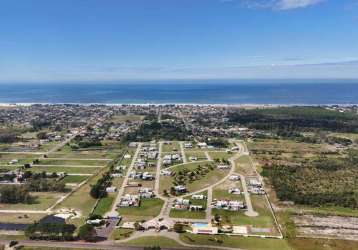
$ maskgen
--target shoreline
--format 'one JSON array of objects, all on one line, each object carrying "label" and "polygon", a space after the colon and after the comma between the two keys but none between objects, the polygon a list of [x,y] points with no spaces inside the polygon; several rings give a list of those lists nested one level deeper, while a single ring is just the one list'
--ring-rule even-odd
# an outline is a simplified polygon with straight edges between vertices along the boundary
[{"label": "shoreline", "polygon": [[358,103],[346,104],[335,103],[325,104],[323,103],[319,104],[299,103],[285,104],[279,104],[269,103],[265,104],[245,103],[240,104],[240,103],[236,104],[214,103],[60,103],[62,102],[56,103],[43,103],[37,102],[39,103],[33,102],[35,103],[0,103],[0,107],[23,107],[37,105],[69,105],[92,106],[149,106],[169,106],[167,105],[176,106],[197,106],[204,107],[208,106],[215,107],[258,107],[284,107],[307,106],[336,106],[345,107],[358,106]]}]

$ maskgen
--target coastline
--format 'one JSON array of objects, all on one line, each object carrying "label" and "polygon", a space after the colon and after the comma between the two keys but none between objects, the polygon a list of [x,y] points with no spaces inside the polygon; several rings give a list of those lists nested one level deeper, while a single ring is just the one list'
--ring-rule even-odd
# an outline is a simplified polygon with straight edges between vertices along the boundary
[{"label": "coastline", "polygon": [[212,103],[214,104],[208,103],[204,104],[200,103],[44,103],[40,103],[33,102],[35,103],[0,103],[0,107],[16,107],[38,105],[71,105],[90,106],[94,105],[101,106],[166,106],[170,105],[179,106],[194,106],[207,107],[205,106],[212,107],[231,107],[252,108],[259,107],[263,108],[286,107],[309,106],[313,107],[324,106],[338,106],[345,107],[358,106],[358,103],[346,104],[335,103],[327,104],[318,104],[320,103],[314,104],[305,103],[289,104],[276,104],[272,103],[264,104],[246,103],[242,104],[220,104]]}]

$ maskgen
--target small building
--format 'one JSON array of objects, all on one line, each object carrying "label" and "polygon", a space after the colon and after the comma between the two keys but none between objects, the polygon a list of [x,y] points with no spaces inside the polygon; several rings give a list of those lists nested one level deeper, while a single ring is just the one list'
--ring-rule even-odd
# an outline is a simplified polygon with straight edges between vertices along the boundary
[{"label": "small building", "polygon": [[113,193],[117,192],[117,187],[107,187],[106,190],[106,192],[111,193]]},{"label": "small building", "polygon": [[193,224],[192,225],[192,232],[195,234],[206,234],[211,235],[218,234],[218,227],[213,227],[212,225],[204,223],[195,223]]}]

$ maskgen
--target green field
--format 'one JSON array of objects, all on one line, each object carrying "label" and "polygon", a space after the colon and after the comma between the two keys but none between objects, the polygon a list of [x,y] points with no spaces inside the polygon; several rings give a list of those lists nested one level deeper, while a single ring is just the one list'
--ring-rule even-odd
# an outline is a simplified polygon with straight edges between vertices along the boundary
[{"label": "green field", "polygon": [[69,160],[63,159],[59,160],[55,159],[41,159],[39,163],[36,165],[63,165],[84,166],[97,166],[101,167],[105,166],[108,162],[107,161],[97,160],[87,160],[84,158],[85,159],[77,160]]},{"label": "green field", "polygon": [[94,210],[93,214],[95,214],[103,216],[109,211],[113,203],[115,196],[116,195],[108,195],[107,197],[100,199],[95,209]]},{"label": "green field", "polygon": [[66,176],[62,179],[65,183],[80,183],[84,181],[85,180],[91,176],[87,176],[73,175],[68,175]]},{"label": "green field", "polygon": [[155,236],[149,237],[151,236],[147,236],[145,237],[141,237],[137,239],[131,240],[125,243],[124,245],[128,246],[147,247],[155,247],[159,246],[162,248],[178,248],[182,247],[180,244],[173,240],[165,237],[159,236]]},{"label": "green field", "polygon": [[126,217],[124,218],[128,220],[133,219],[138,220],[152,218],[158,215],[159,215],[161,209],[164,203],[161,199],[157,198],[153,198],[151,199],[143,199],[142,198],[140,207],[123,207],[118,209],[118,211],[120,215]]},{"label": "green field", "polygon": [[94,174],[98,172],[101,168],[93,167],[51,167],[41,166],[37,165],[29,169],[31,171],[36,173],[45,171],[50,173],[55,172],[75,173],[82,174]]},{"label": "green field", "polygon": [[20,203],[16,204],[0,204],[0,210],[17,210],[15,209],[22,210],[45,210],[55,203],[61,196],[66,195],[62,193],[42,192],[32,192],[31,195],[35,198],[33,202],[29,204],[24,204]]},{"label": "green field", "polygon": [[201,245],[217,246],[237,248],[249,250],[291,250],[288,244],[285,240],[273,239],[264,239],[252,237],[227,236],[223,235],[207,236],[209,235],[197,235],[188,233],[184,233],[180,235],[180,239],[187,244],[191,244],[198,247]]}]

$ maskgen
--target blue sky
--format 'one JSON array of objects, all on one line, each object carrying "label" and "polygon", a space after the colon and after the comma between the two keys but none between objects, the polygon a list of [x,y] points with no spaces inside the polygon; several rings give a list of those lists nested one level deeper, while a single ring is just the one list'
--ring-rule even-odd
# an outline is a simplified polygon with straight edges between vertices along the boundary
[{"label": "blue sky", "polygon": [[105,80],[128,79],[206,79],[210,78],[241,79],[266,79],[337,78],[358,79],[358,0],[108,0],[0,0],[0,82],[25,81]]}]

